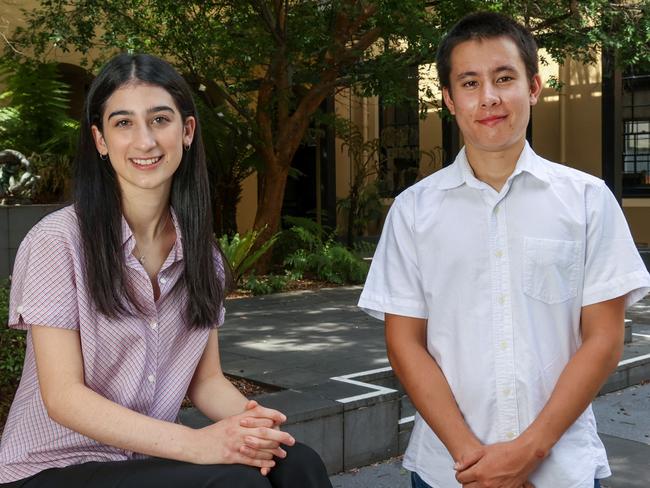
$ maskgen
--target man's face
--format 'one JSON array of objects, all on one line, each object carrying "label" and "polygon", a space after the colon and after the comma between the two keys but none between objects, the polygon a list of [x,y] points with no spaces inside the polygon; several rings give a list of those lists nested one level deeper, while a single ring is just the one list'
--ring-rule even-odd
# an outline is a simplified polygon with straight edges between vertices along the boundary
[{"label": "man's face", "polygon": [[456,119],[468,148],[475,151],[496,152],[505,151],[523,143],[530,114],[530,106],[536,104],[541,88],[541,78],[536,74],[532,80],[528,79],[524,63],[515,43],[507,37],[498,37],[490,39],[466,41],[456,46],[451,54],[450,88],[443,88],[443,96],[446,104]]}]

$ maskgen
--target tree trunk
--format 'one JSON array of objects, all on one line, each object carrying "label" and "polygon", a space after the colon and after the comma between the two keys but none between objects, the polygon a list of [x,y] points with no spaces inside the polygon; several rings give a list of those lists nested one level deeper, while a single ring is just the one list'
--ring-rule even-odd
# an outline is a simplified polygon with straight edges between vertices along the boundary
[{"label": "tree trunk", "polygon": [[[263,184],[261,190],[258,201],[258,207],[254,225],[255,229],[262,230],[257,242],[261,245],[279,230],[284,196],[289,167],[289,163],[281,164],[277,161],[271,162],[266,162],[265,171],[262,175]],[[272,253],[269,250],[256,264],[256,274],[267,274],[271,264]]]}]

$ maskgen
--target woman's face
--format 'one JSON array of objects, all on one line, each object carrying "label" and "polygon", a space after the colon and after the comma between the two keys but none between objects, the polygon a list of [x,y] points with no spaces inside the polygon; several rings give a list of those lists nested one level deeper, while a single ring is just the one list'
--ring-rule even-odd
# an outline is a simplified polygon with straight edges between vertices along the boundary
[{"label": "woman's face", "polygon": [[116,173],[122,192],[129,193],[139,190],[158,190],[169,191],[173,176],[179,165],[183,154],[183,147],[192,143],[196,122],[193,116],[188,117],[183,121],[182,116],[171,95],[164,89],[158,86],[140,83],[129,83],[116,90],[107,100],[102,118],[103,131],[92,125],[92,131],[97,150],[102,155],[108,155],[110,162]]}]

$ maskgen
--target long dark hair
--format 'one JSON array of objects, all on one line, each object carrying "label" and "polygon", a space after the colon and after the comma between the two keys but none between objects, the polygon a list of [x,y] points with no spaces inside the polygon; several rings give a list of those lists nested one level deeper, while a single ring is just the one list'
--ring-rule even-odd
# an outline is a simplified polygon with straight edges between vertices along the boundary
[{"label": "long dark hair", "polygon": [[212,217],[207,169],[199,119],[189,86],[170,64],[156,57],[144,54],[120,54],[109,61],[92,83],[87,96],[80,131],[79,146],[75,162],[75,179],[74,202],[80,228],[88,290],[99,312],[112,318],[131,313],[140,308],[127,280],[122,244],[122,212],[119,184],[111,164],[101,159],[94,143],[91,130],[93,124],[102,132],[102,119],[107,99],[118,89],[127,83],[140,82],[161,87],[171,95],[181,113],[184,122],[189,115],[196,119],[194,138],[189,150],[183,152],[181,163],[174,175],[171,189],[170,202],[176,214],[183,244],[184,272],[179,282],[188,292],[187,319],[190,326],[209,326],[217,321],[225,295],[227,265],[222,255],[224,274],[220,278],[215,268],[214,251],[221,253],[212,233]]}]

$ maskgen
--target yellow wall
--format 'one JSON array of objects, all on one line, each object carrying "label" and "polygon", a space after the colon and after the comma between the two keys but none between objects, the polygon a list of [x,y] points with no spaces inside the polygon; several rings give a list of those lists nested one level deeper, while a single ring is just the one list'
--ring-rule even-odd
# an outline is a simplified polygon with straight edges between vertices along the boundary
[{"label": "yellow wall", "polygon": [[21,9],[26,7],[28,5],[36,4],[36,0],[29,0],[25,1],[19,0],[0,0],[0,31],[5,37],[9,38],[12,32],[16,27],[24,25],[23,16]]},{"label": "yellow wall", "polygon": [[[546,66],[539,66],[544,85],[538,104],[533,109],[533,144],[537,153],[550,160],[566,164],[599,177],[602,175],[601,151],[601,65],[587,66],[568,59],[564,66],[551,62]],[[560,92],[549,86],[548,81],[552,75],[564,84]],[[543,49],[540,54],[548,59]]]},{"label": "yellow wall", "polygon": [[238,230],[241,234],[253,228],[256,210],[257,208],[257,173],[254,173],[242,182],[242,195],[237,208],[236,218]]},{"label": "yellow wall", "polygon": [[569,80],[567,91],[567,134],[567,163],[576,168],[600,177],[602,173],[601,96],[601,65],[591,66],[583,65],[569,60]]},{"label": "yellow wall", "polygon": [[552,161],[566,163],[566,159],[561,157],[561,119],[560,100],[563,95],[548,86],[548,80],[553,76],[558,77],[558,69],[557,64],[553,63],[547,66],[541,65],[540,70],[543,86],[538,102],[532,109],[533,141],[534,150],[543,157]]},{"label": "yellow wall", "polygon": [[623,210],[631,230],[634,239],[637,244],[650,245],[650,198],[625,198],[623,201]]}]

